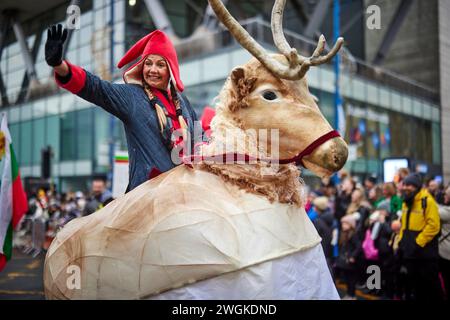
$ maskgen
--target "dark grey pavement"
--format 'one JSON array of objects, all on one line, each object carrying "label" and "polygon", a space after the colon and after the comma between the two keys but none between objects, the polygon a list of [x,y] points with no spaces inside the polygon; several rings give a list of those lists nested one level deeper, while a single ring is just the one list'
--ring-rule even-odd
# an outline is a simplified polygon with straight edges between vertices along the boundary
[{"label": "dark grey pavement", "polygon": [[[45,299],[43,289],[43,267],[45,255],[42,253],[35,258],[25,254],[18,250],[14,250],[12,259],[7,264],[5,268],[0,274],[0,300],[9,300],[13,299],[28,300],[41,300]],[[378,299],[377,297],[363,293],[357,289],[357,294],[358,300],[371,300]],[[337,284],[337,288],[342,298],[345,294],[346,287],[342,282],[338,281]]]},{"label": "dark grey pavement", "polygon": [[5,269],[0,274],[0,300],[9,300],[13,299],[28,300],[44,300],[43,283],[43,266],[45,255],[42,253],[35,258],[25,254],[18,250],[14,250],[12,259],[7,263]]}]

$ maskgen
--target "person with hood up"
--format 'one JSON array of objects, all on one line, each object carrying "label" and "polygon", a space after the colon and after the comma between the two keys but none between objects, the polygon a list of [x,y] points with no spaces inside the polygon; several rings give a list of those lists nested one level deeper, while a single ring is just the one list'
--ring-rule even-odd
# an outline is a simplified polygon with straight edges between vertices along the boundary
[{"label": "person with hood up", "polygon": [[198,119],[188,100],[181,94],[184,89],[180,76],[177,54],[172,43],[166,34],[159,30],[154,31],[141,39],[133,46],[129,50],[118,64],[119,68],[127,65],[139,58],[136,62],[123,73],[124,84],[110,83],[63,59],[63,46],[67,36],[67,31],[60,24],[51,26],[48,30],[48,35],[45,47],[45,56],[47,64],[54,68],[56,82],[59,86],[100,107],[120,119],[123,123],[126,135],[130,163],[128,192],[147,180],[171,169],[176,166],[171,157],[172,151],[178,156],[182,150],[192,150],[194,135],[194,123]]}]

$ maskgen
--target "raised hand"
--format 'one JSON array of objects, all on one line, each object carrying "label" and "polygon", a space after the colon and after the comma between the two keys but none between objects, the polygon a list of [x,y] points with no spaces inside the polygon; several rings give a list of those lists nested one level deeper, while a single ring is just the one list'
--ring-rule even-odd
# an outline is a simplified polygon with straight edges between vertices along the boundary
[{"label": "raised hand", "polygon": [[63,29],[62,24],[53,25],[48,28],[47,33],[47,40],[45,46],[45,57],[46,61],[49,66],[54,67],[58,66],[62,63],[63,53],[63,45],[67,37],[67,29]]}]

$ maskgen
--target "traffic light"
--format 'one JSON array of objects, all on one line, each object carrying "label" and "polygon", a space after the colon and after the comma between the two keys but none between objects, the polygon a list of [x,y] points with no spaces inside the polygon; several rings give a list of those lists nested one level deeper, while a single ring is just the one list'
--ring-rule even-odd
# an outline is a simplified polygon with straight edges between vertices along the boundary
[{"label": "traffic light", "polygon": [[51,159],[53,155],[51,146],[47,146],[47,147],[41,150],[41,177],[45,179],[46,179],[50,178],[51,174]]}]

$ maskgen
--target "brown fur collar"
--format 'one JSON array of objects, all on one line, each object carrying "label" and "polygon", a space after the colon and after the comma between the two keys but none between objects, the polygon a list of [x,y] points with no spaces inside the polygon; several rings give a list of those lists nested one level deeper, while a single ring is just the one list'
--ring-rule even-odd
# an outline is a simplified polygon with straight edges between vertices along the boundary
[{"label": "brown fur collar", "polygon": [[264,163],[260,163],[254,164],[211,164],[201,163],[195,166],[197,168],[217,175],[227,182],[237,186],[241,189],[254,194],[265,196],[271,203],[275,202],[293,204],[300,207],[304,204],[302,192],[302,184],[300,181],[300,173],[297,167],[291,164],[272,167]]}]

